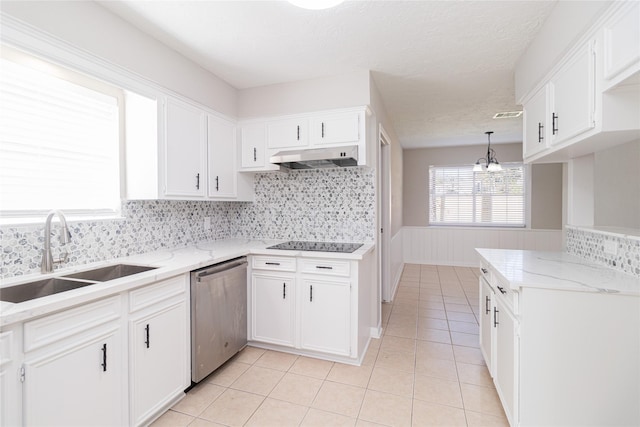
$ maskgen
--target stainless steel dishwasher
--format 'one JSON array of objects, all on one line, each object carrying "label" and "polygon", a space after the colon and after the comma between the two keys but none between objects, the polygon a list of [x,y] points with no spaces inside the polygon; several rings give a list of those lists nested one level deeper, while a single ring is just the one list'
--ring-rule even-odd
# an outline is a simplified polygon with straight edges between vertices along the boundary
[{"label": "stainless steel dishwasher", "polygon": [[247,342],[247,261],[245,257],[241,257],[222,263],[214,265],[191,272],[191,315],[192,381],[197,383],[207,376],[244,347]]}]

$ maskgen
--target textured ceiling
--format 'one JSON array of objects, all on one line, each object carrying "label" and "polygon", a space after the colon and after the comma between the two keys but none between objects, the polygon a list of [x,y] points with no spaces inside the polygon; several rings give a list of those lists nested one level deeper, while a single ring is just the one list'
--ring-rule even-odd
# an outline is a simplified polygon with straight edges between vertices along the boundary
[{"label": "textured ceiling", "polygon": [[282,1],[157,1],[121,0],[99,2],[105,7],[202,66],[239,89],[341,74],[364,69],[371,70],[403,148],[456,145],[485,144],[484,131],[493,130],[495,143],[522,141],[522,119],[491,119],[496,112],[519,110],[515,103],[513,70],[516,62],[538,31],[556,1],[348,1],[332,9],[321,11],[304,10]]}]

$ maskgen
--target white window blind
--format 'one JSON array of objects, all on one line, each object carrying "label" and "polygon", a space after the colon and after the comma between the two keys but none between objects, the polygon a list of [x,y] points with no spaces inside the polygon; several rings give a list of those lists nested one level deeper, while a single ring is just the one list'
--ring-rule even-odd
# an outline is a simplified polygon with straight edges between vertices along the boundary
[{"label": "white window blind", "polygon": [[36,69],[2,57],[0,67],[0,213],[4,216],[20,216],[40,213],[54,208],[72,212],[93,214],[118,212],[120,199],[119,140],[119,117],[118,98],[57,76],[60,69],[53,67],[53,73]]},{"label": "white window blind", "polygon": [[436,166],[429,166],[429,224],[436,225],[489,226],[525,227],[525,179],[524,166],[520,163],[502,163],[503,170],[498,172],[473,172],[473,166],[444,167]]}]

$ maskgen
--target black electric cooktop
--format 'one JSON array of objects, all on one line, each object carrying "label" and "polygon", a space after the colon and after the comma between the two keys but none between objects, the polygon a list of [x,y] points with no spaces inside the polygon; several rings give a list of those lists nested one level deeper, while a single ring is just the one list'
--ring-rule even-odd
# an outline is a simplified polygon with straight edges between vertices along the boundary
[{"label": "black electric cooktop", "polygon": [[308,251],[350,253],[352,253],[364,244],[358,243],[346,243],[324,242],[294,241],[290,241],[268,247],[267,249],[293,250]]}]

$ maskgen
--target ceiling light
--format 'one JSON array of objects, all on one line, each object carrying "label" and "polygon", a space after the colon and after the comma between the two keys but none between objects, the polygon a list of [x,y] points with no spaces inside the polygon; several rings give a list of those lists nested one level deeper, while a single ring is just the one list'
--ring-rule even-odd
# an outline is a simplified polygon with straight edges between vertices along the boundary
[{"label": "ceiling light", "polygon": [[510,112],[502,112],[496,113],[493,117],[493,119],[497,119],[514,118],[520,117],[523,113],[523,111],[514,111]]},{"label": "ceiling light", "polygon": [[291,4],[305,9],[316,10],[328,9],[329,8],[334,7],[342,3],[345,0],[288,0]]},{"label": "ceiling light", "polygon": [[[484,133],[487,134],[488,140],[488,145],[486,158],[479,158],[476,162],[473,168],[473,172],[482,172],[485,168],[489,172],[494,172],[501,171],[502,168],[498,161],[496,157],[495,152],[490,146],[490,135],[494,132],[488,131]],[[485,163],[484,167],[480,162],[482,159]]]}]

